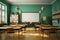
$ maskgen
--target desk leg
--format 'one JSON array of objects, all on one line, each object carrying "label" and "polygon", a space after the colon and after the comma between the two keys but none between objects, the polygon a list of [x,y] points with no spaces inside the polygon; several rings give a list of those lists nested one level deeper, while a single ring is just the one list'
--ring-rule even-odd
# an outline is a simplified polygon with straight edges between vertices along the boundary
[{"label": "desk leg", "polygon": [[20,40],[20,37],[21,27],[18,31],[18,40]]},{"label": "desk leg", "polygon": [[57,31],[55,35],[56,35],[56,40],[57,40]]},{"label": "desk leg", "polygon": [[19,34],[20,30],[16,30],[18,31],[18,40],[19,40],[19,36],[20,38]]},{"label": "desk leg", "polygon": [[43,35],[42,36],[42,40],[44,40],[44,30],[41,30]]},{"label": "desk leg", "polygon": [[0,35],[0,40],[1,40],[1,33]]},{"label": "desk leg", "polygon": [[49,40],[52,39],[50,37],[50,33],[48,29],[48,32]]},{"label": "desk leg", "polygon": [[60,38],[59,39],[60,35],[60,32],[58,31],[57,30],[56,36],[56,40],[59,40]]}]

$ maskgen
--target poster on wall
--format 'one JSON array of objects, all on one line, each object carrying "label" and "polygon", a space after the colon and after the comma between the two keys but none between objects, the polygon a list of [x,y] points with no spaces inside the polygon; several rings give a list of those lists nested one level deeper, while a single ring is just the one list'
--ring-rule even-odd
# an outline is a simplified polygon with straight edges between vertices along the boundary
[{"label": "poster on wall", "polygon": [[52,20],[53,23],[58,23],[58,20]]},{"label": "poster on wall", "polygon": [[14,14],[10,15],[10,23],[18,23],[18,15],[17,14]]},{"label": "poster on wall", "polygon": [[46,16],[43,16],[43,21],[46,21]]}]

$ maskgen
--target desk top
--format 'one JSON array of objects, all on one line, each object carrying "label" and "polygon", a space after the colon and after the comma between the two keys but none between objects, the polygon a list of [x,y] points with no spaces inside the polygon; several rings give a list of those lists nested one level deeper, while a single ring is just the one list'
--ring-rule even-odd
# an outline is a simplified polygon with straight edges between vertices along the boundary
[{"label": "desk top", "polygon": [[19,26],[25,26],[27,24],[17,24],[15,25],[11,24],[10,26],[14,27]]},{"label": "desk top", "polygon": [[56,30],[60,30],[60,27],[41,27],[42,30],[50,30],[51,28],[55,28]]},{"label": "desk top", "polygon": [[3,27],[0,27],[0,29],[9,29],[7,28],[19,29],[23,27],[25,27],[26,24],[15,24],[17,25],[13,24],[8,25]]},{"label": "desk top", "polygon": [[11,28],[16,29],[20,29],[22,27],[0,27],[0,29],[6,29]]}]

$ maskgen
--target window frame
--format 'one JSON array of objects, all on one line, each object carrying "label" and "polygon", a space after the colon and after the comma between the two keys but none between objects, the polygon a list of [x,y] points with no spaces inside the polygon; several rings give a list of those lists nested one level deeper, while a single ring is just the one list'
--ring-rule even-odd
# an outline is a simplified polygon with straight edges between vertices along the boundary
[{"label": "window frame", "polygon": [[[4,13],[5,14],[5,6],[4,5],[0,3],[1,8],[0,9],[1,13],[0,18],[0,22],[4,22],[4,17],[5,15],[3,15],[3,11]],[[4,6],[4,10],[3,7],[2,6]]]}]

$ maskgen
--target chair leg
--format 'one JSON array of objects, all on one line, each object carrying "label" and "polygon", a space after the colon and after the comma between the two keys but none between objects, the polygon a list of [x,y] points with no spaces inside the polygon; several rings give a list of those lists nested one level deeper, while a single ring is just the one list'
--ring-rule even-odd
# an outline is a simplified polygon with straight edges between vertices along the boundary
[{"label": "chair leg", "polygon": [[23,29],[26,31],[26,28]]},{"label": "chair leg", "polygon": [[40,28],[35,28],[35,31],[38,29]]},{"label": "chair leg", "polygon": [[35,30],[36,32],[36,27]]}]

